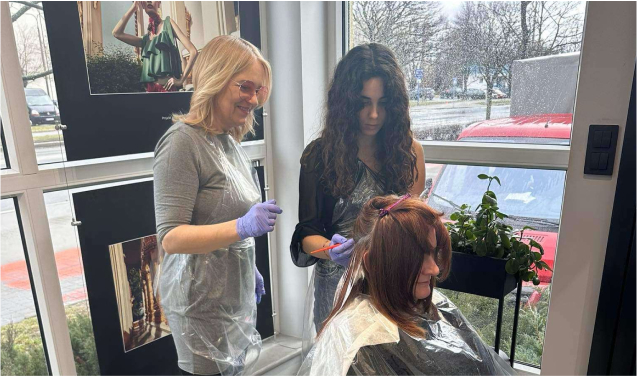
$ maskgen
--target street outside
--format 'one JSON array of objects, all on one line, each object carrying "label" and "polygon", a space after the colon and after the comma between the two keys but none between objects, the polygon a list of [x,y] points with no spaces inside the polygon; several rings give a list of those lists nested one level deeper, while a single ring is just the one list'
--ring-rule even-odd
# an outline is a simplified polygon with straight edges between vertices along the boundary
[{"label": "street outside", "polygon": [[[2,325],[36,315],[35,311],[15,210],[11,199],[1,200],[2,225],[2,246],[0,253],[2,264]],[[45,198],[58,272],[62,288],[62,293],[65,304],[69,304],[87,299],[76,228],[71,225],[72,205],[67,191],[47,192]],[[453,101],[436,99],[432,101],[422,102],[420,106],[412,105],[411,114],[413,132],[434,127],[444,127],[456,125],[466,125],[484,119],[485,110],[484,101]],[[36,144],[37,159],[40,164],[60,162],[62,157],[59,141],[47,141]],[[509,104],[492,106],[492,118],[505,117],[509,115]],[[56,136],[58,131],[46,129],[33,134],[35,139],[49,139]],[[426,177],[435,177],[442,165],[434,164],[426,164]]]}]

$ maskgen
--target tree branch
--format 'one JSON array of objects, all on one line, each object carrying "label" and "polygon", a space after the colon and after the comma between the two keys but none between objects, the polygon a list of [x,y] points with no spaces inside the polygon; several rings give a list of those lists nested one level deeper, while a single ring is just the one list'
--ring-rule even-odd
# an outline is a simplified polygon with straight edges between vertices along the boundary
[{"label": "tree branch", "polygon": [[52,70],[50,68],[49,70],[42,72],[30,75],[24,76],[22,78],[23,82],[26,81],[31,81],[48,75],[52,74]]},{"label": "tree branch", "polygon": [[38,4],[42,2],[15,1],[11,2],[18,3],[25,5],[17,11],[13,16],[12,14],[12,22],[14,22],[19,18],[25,13],[32,8],[38,9],[39,10],[43,10],[42,6],[38,5]]}]

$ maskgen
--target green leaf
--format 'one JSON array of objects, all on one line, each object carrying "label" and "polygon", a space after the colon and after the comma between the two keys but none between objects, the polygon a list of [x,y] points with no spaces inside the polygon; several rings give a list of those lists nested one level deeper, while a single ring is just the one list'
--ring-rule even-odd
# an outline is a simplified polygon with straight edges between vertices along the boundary
[{"label": "green leaf", "polygon": [[499,233],[501,242],[504,248],[509,249],[511,248],[511,243],[509,238],[505,232],[504,231],[500,231]]},{"label": "green leaf", "polygon": [[479,179],[484,180],[489,179],[489,176],[485,174],[479,174],[478,177]]},{"label": "green leaf", "polygon": [[535,264],[539,265],[537,266],[542,265],[543,268],[548,270],[552,271],[552,269],[547,263],[543,261],[540,261]]},{"label": "green leaf", "polygon": [[514,258],[510,258],[505,265],[505,269],[507,273],[512,274],[513,274],[517,273],[518,269],[518,266],[516,265],[516,261]]},{"label": "green leaf", "polygon": [[530,226],[524,226],[523,229],[524,230],[531,229],[529,230],[534,230],[536,229]]},{"label": "green leaf", "polygon": [[492,198],[497,199],[496,195],[493,191],[489,190],[485,192],[485,194]]},{"label": "green leaf", "polygon": [[497,200],[490,196],[486,194],[484,194],[482,200],[482,204],[485,205],[497,205]]},{"label": "green leaf", "polygon": [[489,229],[487,233],[487,235],[486,240],[489,245],[496,245],[497,243],[498,237],[496,233],[493,229]]},{"label": "green leaf", "polygon": [[496,250],[495,258],[503,258],[505,253],[505,249],[502,246],[498,246]]},{"label": "green leaf", "polygon": [[458,212],[455,212],[451,214],[449,218],[451,219],[449,220],[457,221],[460,215]]},{"label": "green leaf", "polygon": [[493,179],[497,181],[500,186],[501,186],[501,184],[500,180],[497,176],[493,176]]},{"label": "green leaf", "polygon": [[487,252],[487,250],[484,243],[480,241],[481,242],[476,242],[475,247],[476,254],[480,256],[486,256]]},{"label": "green leaf", "polygon": [[542,256],[544,254],[544,250],[541,244],[536,241],[532,239],[530,239],[530,245],[538,249],[540,249],[539,250]]},{"label": "green leaf", "polygon": [[540,261],[542,257],[542,254],[538,252],[532,252],[533,257],[535,261]]}]

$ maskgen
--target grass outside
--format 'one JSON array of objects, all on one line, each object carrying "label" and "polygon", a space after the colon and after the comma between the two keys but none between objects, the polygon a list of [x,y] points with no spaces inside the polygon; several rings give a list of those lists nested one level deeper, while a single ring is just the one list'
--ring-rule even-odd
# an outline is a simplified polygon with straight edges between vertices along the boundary
[{"label": "grass outside", "polygon": [[51,124],[47,124],[43,125],[36,125],[31,127],[32,133],[36,133],[45,132],[55,131],[55,126],[57,125]]},{"label": "grass outside", "polygon": [[63,137],[56,134],[52,134],[42,135],[39,136],[34,134],[33,139],[35,144],[39,143],[55,141],[63,141]]},{"label": "grass outside", "polygon": [[[522,302],[519,317],[516,344],[515,361],[527,363],[539,367],[541,363],[550,295],[550,288],[543,290],[534,287],[536,291],[541,292],[541,298],[535,305],[530,307]],[[471,324],[486,344],[494,347],[495,341],[495,333],[498,304],[498,300],[442,289],[438,289],[444,294],[456,305]],[[501,335],[500,349],[510,356],[514,311],[515,305],[515,291],[505,297]]]},{"label": "grass outside", "polygon": [[[21,321],[3,326],[0,333],[1,354],[0,363],[0,372],[3,376],[24,375],[44,375],[48,374],[37,317],[32,317]],[[97,359],[92,324],[86,301],[65,307],[76,368],[78,375],[94,375],[99,374],[99,367]]]}]

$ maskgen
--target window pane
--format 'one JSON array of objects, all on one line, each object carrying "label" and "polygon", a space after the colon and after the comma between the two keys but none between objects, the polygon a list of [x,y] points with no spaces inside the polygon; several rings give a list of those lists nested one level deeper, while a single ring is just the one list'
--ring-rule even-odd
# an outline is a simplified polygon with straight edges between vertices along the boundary
[{"label": "window pane", "polygon": [[6,375],[37,375],[48,374],[48,370],[38,318],[36,312],[34,297],[26,262],[21,230],[17,218],[14,199],[1,199],[2,224],[1,233],[1,278],[2,282],[1,309],[1,374]]},{"label": "window pane", "polygon": [[[446,221],[451,221],[450,216],[464,204],[470,205],[469,211],[473,214],[480,203],[487,187],[496,194],[499,211],[507,215],[502,221],[517,230],[529,225],[532,229],[525,230],[524,236],[537,242],[543,247],[544,253],[542,258],[552,269],[554,264],[566,173],[565,171],[498,167],[427,164],[428,205],[442,212]],[[523,282],[521,305],[517,335],[515,361],[539,366],[541,362],[552,278],[553,273],[546,269],[538,271],[540,283],[537,287],[531,283]],[[498,306],[498,300],[458,292],[444,291],[459,308],[478,332],[486,343],[494,346],[496,321]],[[510,354],[510,348],[515,297],[515,290],[505,297],[501,348],[505,353]],[[477,177],[481,174],[496,176],[500,179],[501,185],[494,181],[489,185],[489,180],[482,180]]]},{"label": "window pane", "polygon": [[405,75],[411,107],[412,130],[418,140],[494,142],[569,145],[586,2],[361,2],[349,2],[349,49],[366,42],[382,43],[393,50]]},{"label": "window pane", "polygon": [[67,318],[76,367],[78,375],[92,375],[99,374],[99,368],[95,346],[93,330],[89,307],[80,251],[76,228],[71,225],[72,217],[71,204],[68,191],[46,192],[44,196],[57,266]]},{"label": "window pane", "polygon": [[60,116],[57,104],[57,96],[51,66],[47,35],[43,12],[40,5],[30,5],[26,3],[10,2],[10,7],[13,20],[13,26],[19,60],[25,85],[25,92],[31,128],[35,145],[38,164],[61,162],[64,157],[64,145],[62,133],[55,130],[55,125],[60,123]]}]

